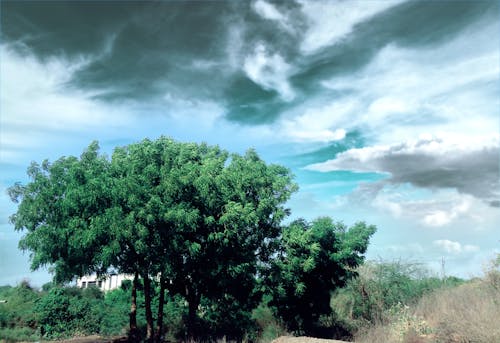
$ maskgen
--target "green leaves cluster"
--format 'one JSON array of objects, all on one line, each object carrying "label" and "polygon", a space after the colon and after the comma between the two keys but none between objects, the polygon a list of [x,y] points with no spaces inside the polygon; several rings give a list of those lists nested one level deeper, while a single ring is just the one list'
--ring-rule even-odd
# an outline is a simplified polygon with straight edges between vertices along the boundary
[{"label": "green leaves cluster", "polygon": [[[279,165],[268,165],[251,149],[243,155],[231,154],[217,147],[204,144],[181,143],[165,137],[154,140],[148,140],[115,149],[111,157],[100,154],[98,144],[93,142],[80,157],[63,157],[54,162],[33,163],[28,169],[29,183],[15,185],[8,190],[12,200],[19,203],[18,211],[10,218],[16,229],[25,231],[19,247],[31,253],[32,269],[50,265],[58,282],[95,272],[100,275],[112,268],[120,272],[137,275],[131,287],[130,331],[134,336],[136,331],[137,287],[143,287],[147,340],[160,340],[166,307],[170,306],[168,299],[182,299],[188,307],[183,313],[184,339],[203,336],[207,332],[239,340],[253,324],[251,314],[266,293],[272,297],[270,305],[291,331],[313,333],[321,316],[330,314],[329,294],[354,275],[353,268],[361,263],[374,227],[359,223],[350,229],[325,217],[309,223],[300,219],[284,228],[280,222],[291,213],[284,205],[297,187],[289,170]],[[43,303],[41,309],[55,311],[72,322],[77,322],[79,310],[66,301],[62,292]],[[157,306],[157,327],[154,327],[153,305]],[[46,318],[61,319],[46,312]],[[46,323],[47,328],[56,327],[56,323]]]}]

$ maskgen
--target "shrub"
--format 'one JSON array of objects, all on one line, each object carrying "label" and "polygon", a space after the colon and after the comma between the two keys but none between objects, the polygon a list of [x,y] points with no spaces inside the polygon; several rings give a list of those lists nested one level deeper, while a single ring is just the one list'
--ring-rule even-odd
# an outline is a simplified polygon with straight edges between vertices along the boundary
[{"label": "shrub", "polygon": [[279,337],[287,334],[286,330],[279,320],[275,318],[272,311],[267,304],[270,299],[265,297],[261,304],[257,308],[253,310],[252,314],[252,318],[256,324],[256,330],[255,334],[254,341],[259,341],[262,343],[268,343]]},{"label": "shrub", "polygon": [[[369,328],[364,328],[358,332],[356,341],[361,343],[365,342],[376,343],[380,342],[421,343],[433,342],[442,343],[459,343],[470,342],[483,343],[500,342],[500,328],[495,318],[500,318],[500,273],[496,264],[482,279],[477,278],[453,287],[443,287],[425,295],[412,307],[400,305],[391,309],[392,316],[387,316],[385,323],[379,323]],[[447,285],[454,284],[447,281]]]},{"label": "shrub", "polygon": [[51,338],[58,338],[67,337],[75,335],[81,335],[99,333],[100,323],[102,319],[102,302],[103,296],[99,289],[95,288],[86,289],[53,287],[36,305],[35,311],[39,319],[41,332],[44,337]]},{"label": "shrub", "polygon": [[30,286],[28,282],[24,281],[16,287],[12,287],[8,286],[0,288],[0,299],[8,301],[5,303],[0,304],[0,327],[1,331],[0,338],[2,338],[12,331],[6,329],[22,329],[23,332],[30,332],[30,335],[34,333],[37,326],[37,319],[34,313],[33,308],[35,303],[40,297],[39,293]]},{"label": "shrub", "polygon": [[408,306],[416,304],[423,295],[442,287],[449,287],[464,282],[457,278],[449,278],[442,280],[432,275],[419,264],[409,263],[404,263],[400,262],[385,262],[379,263],[369,262],[357,268],[358,276],[347,283],[346,287],[335,292],[331,300],[331,305],[335,312],[339,321],[343,323],[350,332],[355,332],[365,327],[380,323],[386,323],[391,321],[393,317],[392,311],[399,306]]},{"label": "shrub", "polygon": [[100,333],[106,335],[126,334],[129,324],[130,298],[130,294],[122,289],[116,289],[105,293],[102,308],[102,319],[100,323]]},{"label": "shrub", "polygon": [[453,289],[441,290],[433,294],[422,299],[415,312],[420,316],[426,319],[429,324],[434,328],[436,339],[441,342],[476,342],[481,343],[500,342],[500,328],[497,321],[493,318],[500,318],[500,289],[492,287],[487,278],[482,281],[475,281],[458,287]]}]

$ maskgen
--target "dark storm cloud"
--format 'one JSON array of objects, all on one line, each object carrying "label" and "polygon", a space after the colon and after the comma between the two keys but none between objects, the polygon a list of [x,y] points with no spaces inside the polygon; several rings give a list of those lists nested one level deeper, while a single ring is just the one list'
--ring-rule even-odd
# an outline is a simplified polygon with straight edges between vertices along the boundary
[{"label": "dark storm cloud", "polygon": [[446,143],[440,140],[421,140],[412,144],[407,143],[388,147],[374,147],[350,150],[340,154],[334,159],[321,163],[308,165],[307,169],[326,172],[340,170],[348,170],[364,172],[379,172],[391,174],[385,182],[396,184],[403,184],[408,183],[418,187],[430,189],[443,189],[450,188],[455,189],[460,193],[472,195],[487,202],[492,206],[496,207],[500,198],[500,150],[497,142],[487,146],[464,149],[457,145]]},{"label": "dark storm cloud", "polygon": [[[287,19],[288,27],[262,17],[252,8],[252,2],[219,1],[215,2],[185,2],[85,1],[23,2],[3,1],[1,15],[4,40],[20,49],[28,49],[42,59],[57,57],[90,59],[73,76],[66,86],[93,91],[94,97],[107,101],[127,99],[161,101],[167,93],[170,97],[215,99],[226,107],[228,119],[241,123],[256,124],[272,122],[282,113],[320,91],[333,98],[342,96],[320,87],[320,82],[326,78],[355,71],[367,64],[380,49],[392,43],[407,47],[419,48],[442,43],[458,34],[470,24],[496,14],[499,2],[429,2],[413,1],[396,6],[356,25],[351,33],[343,40],[307,56],[300,51],[300,43],[304,38],[308,23],[299,4],[292,2],[276,3],[276,7]],[[261,42],[271,53],[279,54],[292,68],[288,80],[296,96],[291,99],[283,99],[278,91],[251,80],[241,67],[245,60]],[[231,41],[231,34],[235,31],[240,32],[233,37],[237,41]]]},{"label": "dark storm cloud", "polygon": [[394,7],[375,16],[368,20],[358,24],[350,35],[335,45],[324,48],[313,56],[302,61],[302,71],[292,78],[293,84],[312,91],[314,87],[319,87],[317,81],[332,76],[351,73],[368,64],[379,50],[390,44],[395,44],[406,47],[417,48],[423,48],[443,43],[459,34],[471,24],[483,18],[491,20],[495,18],[499,8],[499,3],[495,1],[462,1],[458,2],[436,1],[411,1]]}]

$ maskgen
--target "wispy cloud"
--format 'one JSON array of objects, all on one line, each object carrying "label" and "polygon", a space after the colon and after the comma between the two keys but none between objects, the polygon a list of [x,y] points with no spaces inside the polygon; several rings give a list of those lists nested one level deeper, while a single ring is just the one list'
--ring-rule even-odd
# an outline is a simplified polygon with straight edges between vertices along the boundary
[{"label": "wispy cloud", "polygon": [[385,10],[403,1],[391,0],[389,1],[337,1],[333,2],[317,1],[300,1],[302,10],[309,22],[309,26],[304,40],[301,45],[301,50],[306,53],[312,53],[325,46],[333,45],[351,33],[356,25]]},{"label": "wispy cloud", "polygon": [[253,3],[253,9],[262,17],[266,19],[278,22],[280,26],[289,31],[293,31],[293,29],[289,22],[287,17],[279,11],[277,7],[271,3],[267,2],[263,0],[258,0]]},{"label": "wispy cloud", "polygon": [[262,42],[257,44],[253,53],[245,58],[243,69],[248,77],[257,84],[261,85],[264,89],[277,91],[283,100],[288,101],[293,100],[295,94],[288,81],[288,77],[291,72],[291,67],[279,53],[270,53]]},{"label": "wispy cloud", "polygon": [[467,244],[463,245],[459,242],[453,241],[446,239],[440,239],[442,240],[437,240],[433,241],[433,244],[438,247],[444,250],[445,252],[450,253],[456,254],[465,253],[476,252],[480,250],[478,246],[474,245]]}]

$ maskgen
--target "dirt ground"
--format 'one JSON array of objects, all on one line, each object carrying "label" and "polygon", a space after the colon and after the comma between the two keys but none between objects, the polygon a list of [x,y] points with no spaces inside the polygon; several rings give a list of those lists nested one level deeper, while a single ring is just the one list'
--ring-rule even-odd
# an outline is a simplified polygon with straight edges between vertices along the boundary
[{"label": "dirt ground", "polygon": [[282,336],[272,341],[272,343],[345,343],[345,341],[336,340],[324,339],[315,338],[309,337],[303,337]]},{"label": "dirt ground", "polygon": [[127,338],[124,336],[108,338],[101,338],[103,337],[96,335],[92,335],[94,336],[89,336],[77,338],[72,338],[72,339],[49,342],[43,341],[45,343],[120,343],[127,342]]},{"label": "dirt ground", "polygon": [[[45,342],[48,343],[120,343],[127,342],[126,337],[103,338],[99,336],[86,336],[88,337],[74,338],[69,340],[65,340],[52,342]],[[303,337],[282,336],[272,341],[272,343],[346,343],[346,341],[335,340],[314,338],[310,337]]]}]

